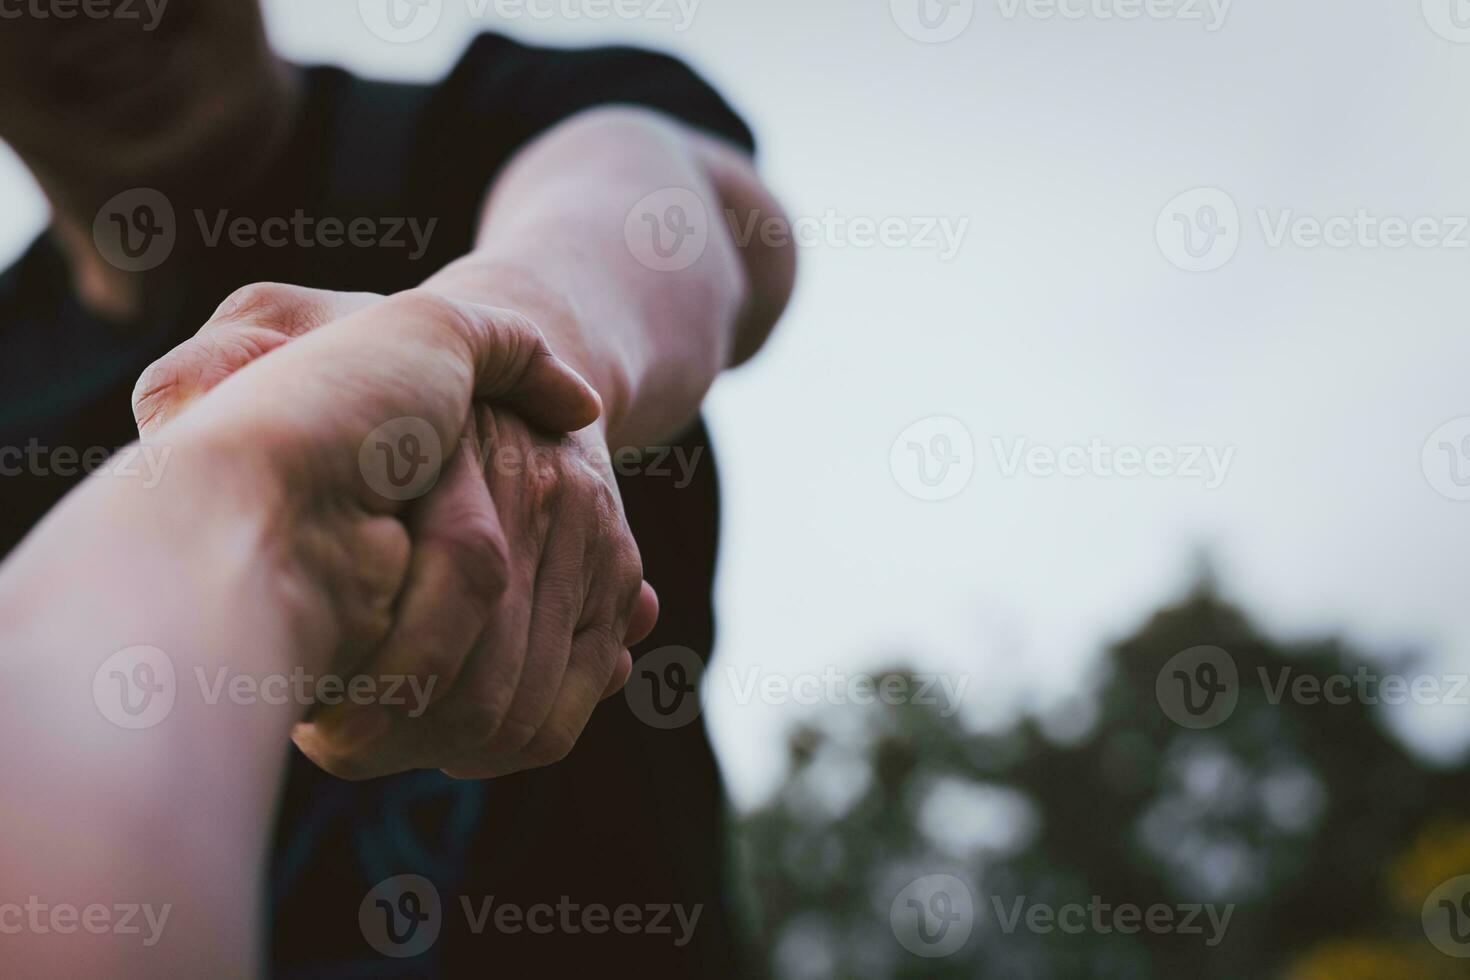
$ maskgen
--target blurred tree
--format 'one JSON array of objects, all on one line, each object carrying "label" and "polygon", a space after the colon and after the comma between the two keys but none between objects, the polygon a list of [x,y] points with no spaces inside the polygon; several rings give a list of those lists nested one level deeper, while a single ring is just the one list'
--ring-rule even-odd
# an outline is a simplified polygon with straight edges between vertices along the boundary
[{"label": "blurred tree", "polygon": [[[1182,603],[1160,612],[1103,658],[1091,703],[1053,720],[1027,718],[1002,733],[976,733],[932,707],[912,703],[831,709],[792,736],[790,776],[769,803],[740,822],[737,839],[752,926],[774,976],[786,978],[1255,978],[1391,980],[1470,976],[1470,960],[1450,957],[1432,946],[1420,921],[1421,907],[1438,884],[1470,871],[1470,784],[1464,769],[1433,770],[1390,735],[1370,697],[1312,698],[1313,685],[1334,677],[1412,673],[1409,663],[1371,665],[1337,641],[1283,646],[1268,639],[1216,594],[1208,577]],[[974,930],[962,947],[946,957],[922,958],[899,944],[889,910],[906,883],[936,873],[964,880],[973,898]],[[1237,672],[1235,709],[1210,727],[1178,724],[1164,709],[1159,678],[1179,652],[1207,644],[1226,651]],[[1116,908],[1168,905],[1177,924],[1191,905],[1232,906],[1222,936],[1202,911],[1199,934],[1161,928],[1124,934]],[[1018,908],[1088,905],[1096,895],[1109,907],[1087,911],[1083,930],[1033,929],[1011,919]]]}]

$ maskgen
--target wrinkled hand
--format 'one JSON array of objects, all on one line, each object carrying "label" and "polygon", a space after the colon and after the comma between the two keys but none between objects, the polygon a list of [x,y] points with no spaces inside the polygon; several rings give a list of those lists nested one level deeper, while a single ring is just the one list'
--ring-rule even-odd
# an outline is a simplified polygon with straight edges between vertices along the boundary
[{"label": "wrinkled hand", "polygon": [[[326,708],[297,730],[297,744],[328,771],[358,778],[415,768],[439,768],[459,778],[488,778],[559,761],[572,749],[598,702],[622,688],[632,668],[628,646],[649,634],[656,618],[656,599],[641,578],[641,564],[598,435],[593,429],[559,438],[537,434],[512,413],[482,407],[478,421],[479,442],[459,455],[455,490],[425,502],[423,537],[444,534],[443,547],[426,550],[409,587],[422,605],[404,604],[396,631],[360,672],[377,677],[416,676],[421,690],[433,679],[438,696],[422,715],[379,705],[345,704]],[[459,585],[449,559],[466,526],[490,518],[497,519],[505,544],[503,591],[482,609],[463,609],[458,619],[445,619],[445,607]]]},{"label": "wrinkled hand", "polygon": [[[410,676],[409,688],[432,696],[403,705],[351,704],[323,707],[294,733],[298,745],[324,769],[346,778],[366,778],[414,768],[439,768],[459,777],[485,778],[556,761],[570,751],[599,699],[620,689],[632,666],[627,648],[652,630],[657,601],[641,578],[641,563],[627,526],[598,427],[559,437],[542,434],[585,426],[596,405],[575,407],[578,395],[531,323],[508,311],[497,311],[516,347],[504,361],[521,375],[485,386],[495,405],[477,407],[448,446],[437,482],[402,513],[411,548],[386,630],[367,634],[383,641],[352,653],[356,671],[378,678]],[[134,411],[145,440],[221,381],[305,333],[342,318],[361,322],[365,340],[400,299],[271,285],[250,287],[230,299],[200,333],[148,369],[135,392]],[[434,380],[381,364],[379,383],[414,392]],[[318,361],[316,380],[330,397],[340,366]],[[344,385],[342,399],[361,400],[360,391]],[[395,408],[376,423],[410,413]],[[309,416],[298,423],[308,429],[319,422]]]}]

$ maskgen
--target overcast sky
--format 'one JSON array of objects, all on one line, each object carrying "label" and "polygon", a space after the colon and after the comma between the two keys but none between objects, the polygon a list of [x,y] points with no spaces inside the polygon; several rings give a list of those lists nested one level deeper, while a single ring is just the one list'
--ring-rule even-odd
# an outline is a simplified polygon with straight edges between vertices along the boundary
[{"label": "overcast sky", "polygon": [[[1181,589],[1199,547],[1216,555],[1229,593],[1283,636],[1343,630],[1383,654],[1420,649],[1451,673],[1470,665],[1470,501],[1470,421],[1470,333],[1463,327],[1470,280],[1470,34],[1447,0],[1354,3],[1062,0],[964,0],[920,14],[913,1],[618,0],[639,19],[596,18],[608,0],[502,0],[478,17],[479,0],[445,0],[435,29],[416,43],[387,43],[368,29],[356,0],[269,1],[274,38],[289,55],[401,78],[436,77],[478,29],[571,44],[620,39],[671,51],[696,63],[754,123],[763,144],[762,167],[803,231],[801,287],[790,315],[760,361],[724,379],[710,399],[728,501],[719,602],[721,636],[707,706],[736,799],[749,806],[780,776],[782,725],[815,709],[797,704],[739,703],[751,676],[856,672],[906,656],[922,669],[969,676],[968,717],[993,725],[1019,705],[1053,704],[1075,691],[1099,650]],[[32,186],[9,157],[0,162],[0,253],[12,256],[45,220]],[[1416,744],[1443,753],[1462,743],[1464,707],[1414,713]]]}]

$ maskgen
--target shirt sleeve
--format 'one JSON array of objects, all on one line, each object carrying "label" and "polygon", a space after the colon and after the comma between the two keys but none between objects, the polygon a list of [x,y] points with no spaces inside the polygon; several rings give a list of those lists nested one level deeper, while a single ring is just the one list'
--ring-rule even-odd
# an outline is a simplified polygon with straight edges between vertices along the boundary
[{"label": "shirt sleeve", "polygon": [[422,120],[413,178],[420,192],[427,191],[437,197],[440,213],[473,224],[483,196],[499,170],[522,146],[578,112],[601,106],[626,105],[650,109],[720,137],[753,154],[756,142],[750,129],[716,90],[676,57],[629,47],[563,49],[529,46],[493,33],[478,36],[430,99]]}]

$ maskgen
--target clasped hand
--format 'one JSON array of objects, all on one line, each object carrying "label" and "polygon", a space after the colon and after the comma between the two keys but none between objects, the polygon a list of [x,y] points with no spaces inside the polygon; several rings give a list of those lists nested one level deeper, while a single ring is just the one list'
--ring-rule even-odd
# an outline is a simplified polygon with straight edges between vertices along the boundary
[{"label": "clasped hand", "polygon": [[[553,353],[533,322],[510,310],[466,304],[421,289],[387,298],[266,284],[234,294],[199,333],[148,368],[134,393],[134,411],[144,440],[167,440],[175,433],[230,432],[266,473],[258,495],[280,513],[262,550],[281,577],[280,602],[309,658],[337,673],[414,679],[429,702],[410,707],[367,702],[319,706],[293,731],[296,744],[316,763],[341,778],[368,778],[416,768],[436,768],[461,778],[487,778],[558,761],[570,751],[599,701],[621,689],[631,670],[630,647],[651,632],[657,612],[610,468],[598,397],[584,380]],[[445,449],[423,460],[433,469],[421,495],[384,494],[359,451],[372,432],[408,418]]]}]

